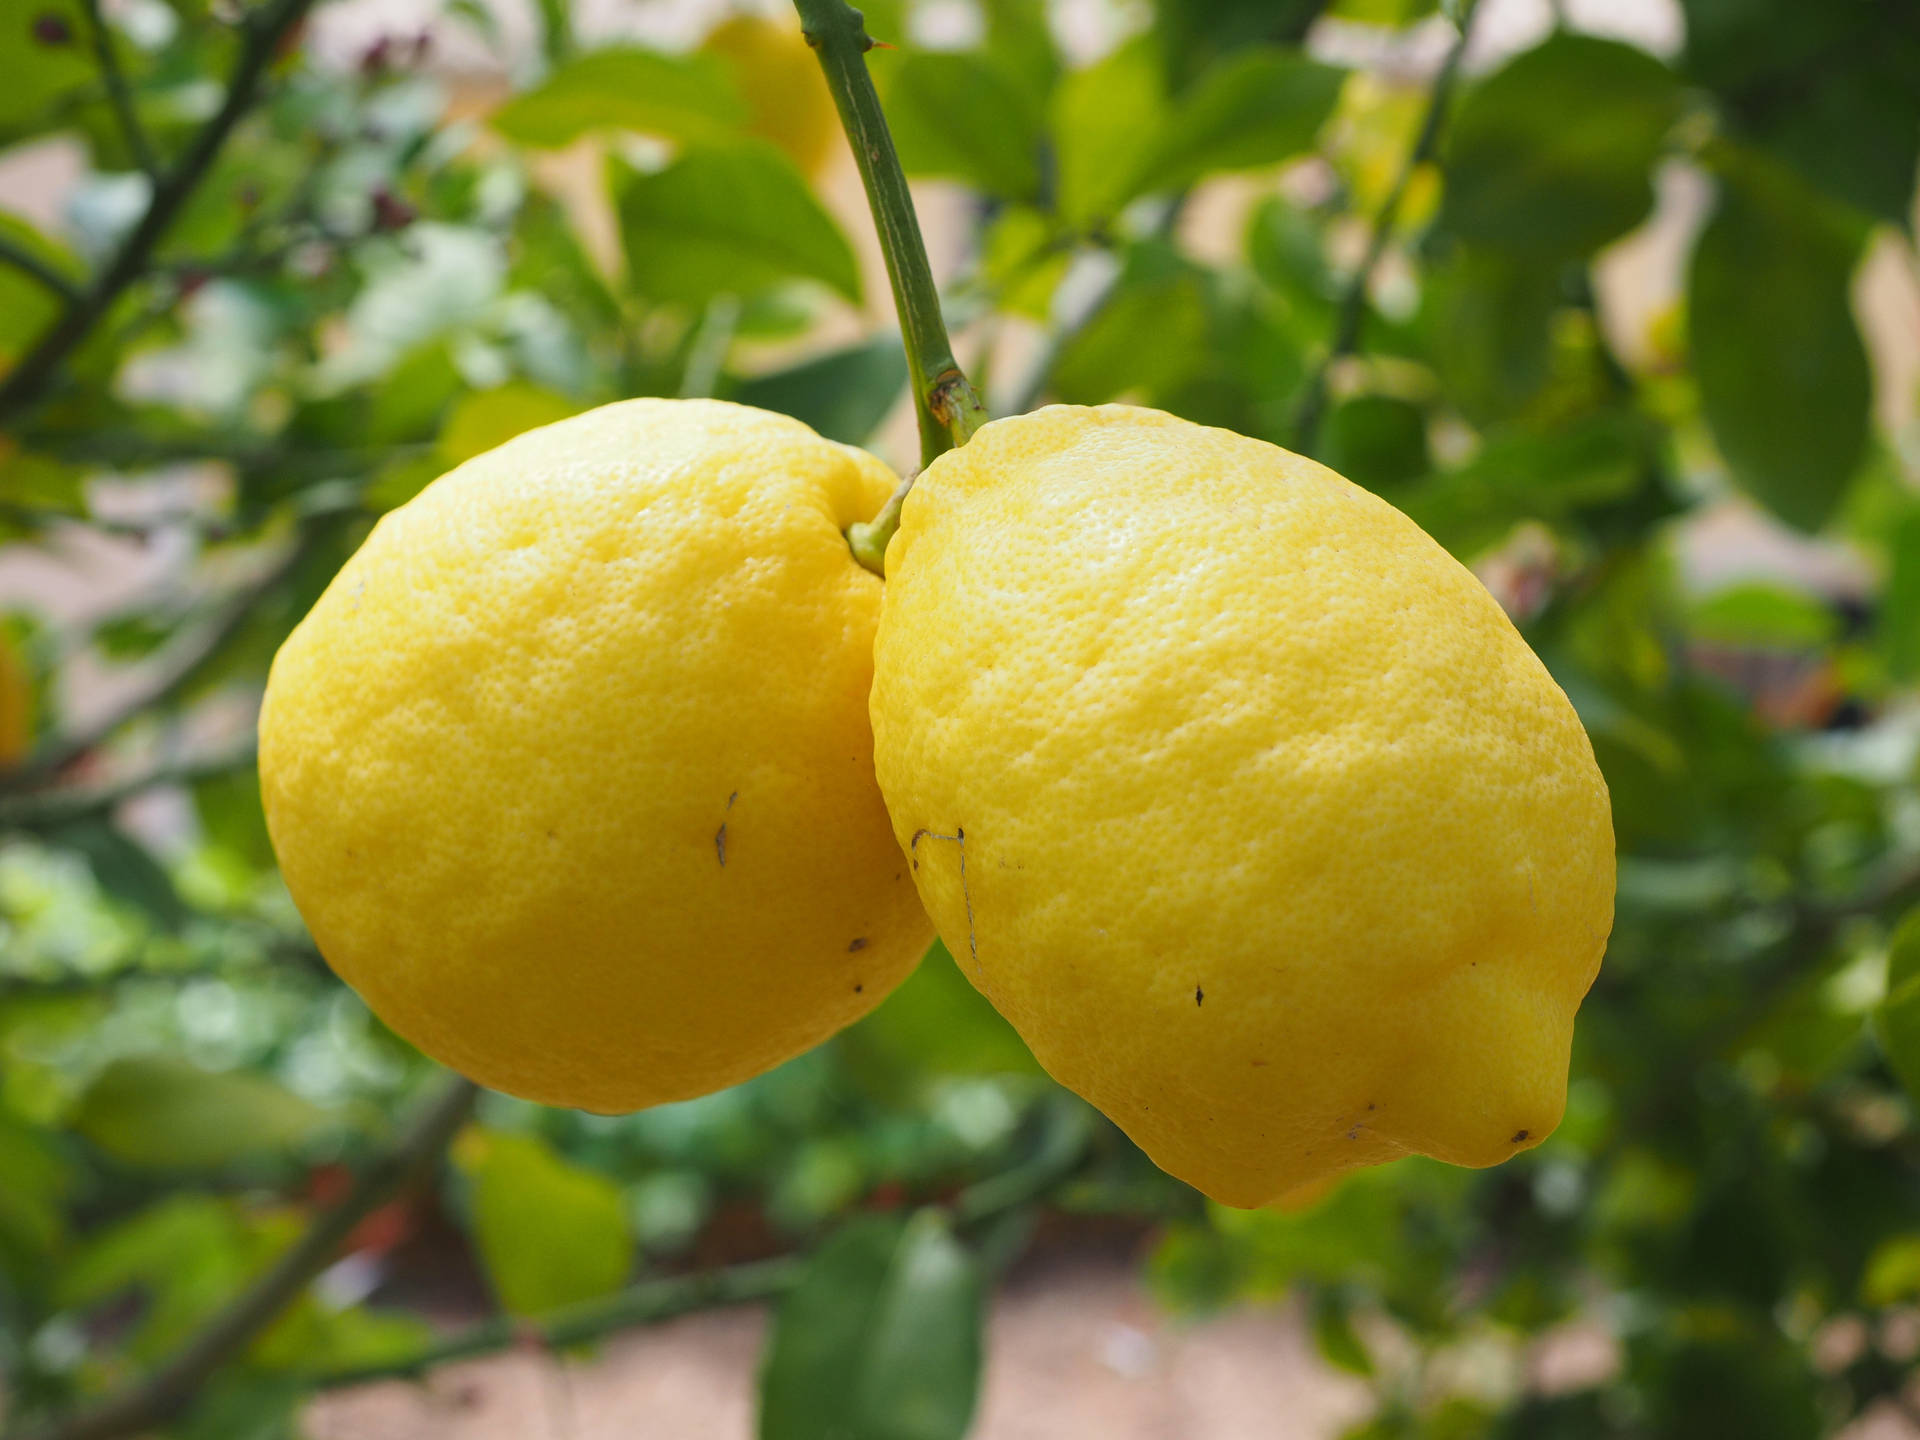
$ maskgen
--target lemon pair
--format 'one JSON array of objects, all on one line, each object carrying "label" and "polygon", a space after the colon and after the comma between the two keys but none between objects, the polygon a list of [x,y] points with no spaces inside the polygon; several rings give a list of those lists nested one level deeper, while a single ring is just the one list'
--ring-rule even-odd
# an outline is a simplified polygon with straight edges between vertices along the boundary
[{"label": "lemon pair", "polygon": [[1613,856],[1607,796],[1574,711],[1485,589],[1401,513],[1322,467],[1270,445],[1134,407],[1057,407],[995,423],[927,469],[908,496],[883,582],[853,561],[843,532],[879,509],[895,482],[881,462],[784,417],[717,402],[636,399],[531,432],[460,467],[381,522],[275,659],[261,720],[262,791],[283,874],[324,955],[390,1025],[429,1053],[491,1086],[541,1101],[613,1112],[696,1095],[746,1078],[808,1048],[875,1006],[915,965],[934,929],[1053,1075],[1107,1112],[1162,1166],[1226,1203],[1256,1206],[1324,1175],[1414,1151],[1483,1166],[1537,1142],[1559,1121],[1574,1012],[1595,974],[1611,923]]}]

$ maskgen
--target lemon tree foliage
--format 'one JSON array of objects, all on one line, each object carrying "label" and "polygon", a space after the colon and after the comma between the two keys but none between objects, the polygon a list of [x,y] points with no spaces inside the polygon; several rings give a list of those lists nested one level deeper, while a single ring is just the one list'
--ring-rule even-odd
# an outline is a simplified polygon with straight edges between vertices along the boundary
[{"label": "lemon tree foliage", "polygon": [[[976,1412],[992,1284],[1046,1237],[1098,1225],[1136,1245],[1155,1293],[1177,1310],[1296,1301],[1322,1356],[1374,1394],[1355,1437],[1817,1437],[1909,1390],[1920,1279],[1919,731],[1920,507],[1911,380],[1862,339],[1862,274],[1913,267],[1920,22],[1905,5],[1684,0],[1684,38],[1661,54],[1564,27],[1452,77],[1354,57],[1445,52],[1475,7],[1408,0],[1159,0],[1097,47],[1064,52],[1038,0],[869,4],[870,57],[908,172],[942,189],[942,285],[962,358],[999,415],[1047,401],[1131,401],[1313,455],[1404,512],[1490,586],[1577,712],[1610,795],[1620,888],[1608,953],[1579,1015],[1559,1128],[1486,1171],[1413,1157],[1230,1210],[1164,1174],[1111,1123],[1058,1087],[969,977],[965,898],[935,906],[948,943],[841,1034],[732,1089],[612,1116],[464,1093],[327,970],[273,863],[249,726],[273,657],[387,515],[444,472],[530,430],[633,396],[709,396],[778,411],[912,468],[891,440],[907,380],[817,66],[792,26],[738,16],[672,50],[600,43],[549,0],[530,55],[472,3],[343,56],[298,0],[98,7],[60,0],[0,0],[0,526],[22,566],[89,546],[179,558],[165,582],[103,608],[12,598],[0,629],[0,1428],[10,1435],[299,1436],[308,1398],[346,1376],[405,1374],[544,1334],[563,1348],[703,1303],[770,1302],[760,1434],[959,1440]],[[665,713],[637,703],[591,792],[557,797],[532,748],[511,793],[582,817],[654,803],[632,753]],[[432,924],[449,936],[484,927],[526,882],[579,883],[559,857],[502,848],[486,883],[442,894]],[[1462,1354],[1520,1357],[1566,1326],[1603,1340],[1606,1362],[1565,1385],[1474,1384]],[[1654,216],[1674,290],[1625,305],[1610,248]],[[698,843],[728,827],[727,874],[757,862],[753,789],[717,778]],[[499,618],[464,679],[553,653],[530,611]],[[408,1308],[431,1266],[494,1308],[457,1330]],[[493,1017],[565,1079],[570,1059],[534,1004]],[[512,91],[480,103],[436,57],[493,51]],[[397,835],[423,834],[473,777],[449,767],[446,793],[395,798]],[[1238,944],[1287,963],[1305,918],[1279,902]],[[79,176],[59,206],[37,205],[10,177],[54,153]],[[518,521],[563,527],[566,496],[524,474]],[[781,861],[831,871],[839,841],[785,829]],[[782,623],[844,637],[863,611],[794,603]],[[764,971],[793,976],[808,938],[767,926]],[[817,637],[769,647],[759,672],[826,665]],[[371,878],[403,888],[429,858],[416,838]],[[715,1005],[654,1037],[680,1043],[740,1012]],[[671,935],[696,949],[744,918],[718,912]],[[581,687],[639,684],[641,644]],[[721,881],[714,867],[653,897],[682,906]],[[596,866],[645,839],[606,825]],[[238,1300],[255,1318],[202,1352]],[[984,876],[982,924],[1016,872]]]}]

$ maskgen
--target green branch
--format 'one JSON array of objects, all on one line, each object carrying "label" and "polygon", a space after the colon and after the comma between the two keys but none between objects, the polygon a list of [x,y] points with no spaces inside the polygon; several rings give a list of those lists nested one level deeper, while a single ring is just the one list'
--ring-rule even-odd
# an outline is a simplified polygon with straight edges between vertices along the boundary
[{"label": "green branch", "polygon": [[67,304],[77,303],[83,293],[72,280],[48,262],[4,235],[0,233],[0,262],[19,270],[43,286]]},{"label": "green branch", "polygon": [[430,1170],[469,1115],[479,1091],[471,1082],[457,1078],[427,1107],[392,1148],[379,1155],[358,1177],[347,1195],[317,1218],[311,1228],[264,1273],[149,1377],[99,1405],[35,1431],[10,1436],[10,1440],[112,1440],[153,1430],[184,1411],[204,1384],[218,1369],[243,1352],[335,1257],[339,1249],[361,1222],[398,1190]]},{"label": "green branch", "polygon": [[224,749],[165,761],[134,774],[94,784],[50,788],[14,796],[0,795],[0,832],[51,828],[112,811],[128,799],[162,785],[187,785],[252,766],[257,758],[257,744],[250,734],[244,741]]},{"label": "green branch", "polygon": [[1357,353],[1361,341],[1372,279],[1392,238],[1402,204],[1415,173],[1436,154],[1477,8],[1473,0],[1462,0],[1458,32],[1435,77],[1419,132],[1373,222],[1367,250],[1343,292],[1330,349],[1308,381],[1295,420],[1295,448],[1301,453],[1312,454],[1325,413],[1331,371],[1344,357]]},{"label": "green branch", "polygon": [[159,180],[160,168],[156,154],[135,109],[130,90],[114,49],[112,35],[101,12],[99,0],[82,0],[94,53],[112,108],[135,163],[150,179]]},{"label": "green branch", "polygon": [[145,213],[92,284],[67,308],[0,384],[0,423],[27,409],[39,400],[70,355],[83,343],[124,292],[144,274],[156,247],[203,179],[235,127],[253,105],[261,82],[281,46],[314,0],[272,0],[258,16],[246,23],[244,44],[220,109],[200,130],[173,169],[157,181]]},{"label": "green branch", "polygon": [[31,791],[79,757],[110,739],[120,728],[155,707],[166,703],[189,685],[253,615],[260,605],[305,560],[319,541],[311,528],[264,572],[226,598],[215,616],[168,645],[150,662],[147,683],[115,709],[92,724],[45,741],[16,768],[0,772],[0,795]]},{"label": "green branch", "polygon": [[[946,451],[965,443],[989,415],[954,357],[912,198],[864,58],[874,43],[865,31],[861,14],[842,0],[794,0],[808,43],[814,47],[858,165],[884,255],[907,356],[920,437],[922,468]],[[873,523],[855,527],[849,538],[862,564],[881,574],[886,542],[891,536],[909,480]]]},{"label": "green branch", "polygon": [[[806,1263],[805,1256],[787,1256],[710,1271],[638,1283],[609,1296],[567,1307],[532,1323],[505,1316],[484,1320],[401,1361],[306,1376],[303,1383],[327,1390],[386,1379],[417,1377],[447,1363],[507,1349],[531,1339],[550,1349],[565,1349],[617,1332],[699,1310],[777,1298],[798,1283]],[[1086,1107],[1066,1097],[1056,1097],[1042,1118],[1043,1128],[1032,1153],[1020,1162],[961,1191],[946,1207],[959,1227],[977,1227],[1009,1211],[1038,1201],[1077,1169],[1085,1155],[1092,1131]]]}]

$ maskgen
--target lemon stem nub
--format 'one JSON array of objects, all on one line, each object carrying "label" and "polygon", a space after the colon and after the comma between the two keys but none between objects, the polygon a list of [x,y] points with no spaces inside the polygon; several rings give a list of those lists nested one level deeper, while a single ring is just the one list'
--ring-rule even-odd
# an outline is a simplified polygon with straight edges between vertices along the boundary
[{"label": "lemon stem nub", "polygon": [[887,546],[898,528],[903,502],[916,477],[910,475],[901,481],[873,521],[855,523],[846,532],[849,547],[855,558],[864,568],[884,578]]}]

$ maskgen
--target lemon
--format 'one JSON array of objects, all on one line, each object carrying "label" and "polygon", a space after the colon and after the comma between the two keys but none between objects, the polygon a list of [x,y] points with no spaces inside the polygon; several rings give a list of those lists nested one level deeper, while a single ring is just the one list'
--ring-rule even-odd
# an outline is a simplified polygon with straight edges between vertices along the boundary
[{"label": "lemon", "polygon": [[703,49],[721,58],[750,108],[749,130],[783,148],[808,175],[817,174],[828,158],[840,133],[838,116],[819,64],[792,15],[778,20],[744,13],[725,20],[709,34]]},{"label": "lemon", "polygon": [[872,703],[879,781],[916,885],[963,970],[1014,1025],[1052,1075],[1106,1112],[1162,1167],[1230,1206],[1257,1207],[1340,1171],[1416,1152],[1471,1167],[1495,1163],[1547,1136],[1563,1113],[1573,1015],[1596,973],[1611,924],[1614,867],[1608,794],[1571,705],[1483,587],[1404,515],[1320,465],[1267,444],[1131,406],[1057,407],[993,423],[930,466],[911,491],[889,552]]},{"label": "lemon", "polygon": [[804,1050],[872,1008],[912,967],[931,937],[874,782],[866,704],[881,584],[850,557],[842,529],[880,507],[894,481],[882,462],[783,417],[720,402],[645,399],[615,404],[526,433],[461,465],[382,520],[275,657],[260,722],[261,778],[269,827],[287,884],[326,959],[391,1027],[432,1056],[490,1086],[537,1101],[612,1113],[704,1093],[747,1078]]}]

